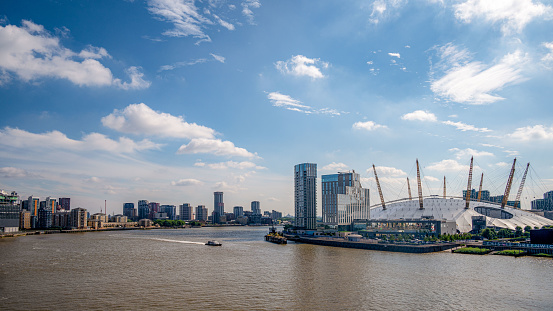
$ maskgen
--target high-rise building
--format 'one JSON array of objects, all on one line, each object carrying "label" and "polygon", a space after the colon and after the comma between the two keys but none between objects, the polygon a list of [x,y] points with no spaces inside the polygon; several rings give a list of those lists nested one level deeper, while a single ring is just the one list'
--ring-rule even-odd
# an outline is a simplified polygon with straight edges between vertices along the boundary
[{"label": "high-rise building", "polygon": [[56,212],[57,208],[57,202],[55,198],[47,197],[45,201],[46,203],[46,207],[44,208],[48,209],[53,215]]},{"label": "high-rise building", "polygon": [[208,217],[208,209],[203,205],[198,205],[196,208],[196,220],[203,221],[207,221]]},{"label": "high-rise building", "polygon": [[138,218],[141,219],[147,219],[150,215],[150,211],[149,204],[148,200],[139,200],[138,203]]},{"label": "high-rise building", "polygon": [[261,215],[260,202],[258,201],[252,201],[251,204],[251,208],[252,214],[257,215]]},{"label": "high-rise building", "polygon": [[21,207],[18,194],[14,190],[10,193],[2,190],[0,190],[0,233],[6,233],[17,232],[19,229]]},{"label": "high-rise building", "polygon": [[28,201],[28,206],[30,213],[31,211],[31,216],[38,216],[38,210],[40,207],[40,198],[31,196],[29,196]]},{"label": "high-rise building", "polygon": [[212,217],[213,221],[213,223],[220,223],[220,219],[224,214],[224,213],[223,192],[214,192],[214,209]]},{"label": "high-rise building", "polygon": [[70,211],[70,198],[59,198],[59,203],[60,209],[67,210],[65,211]]},{"label": "high-rise building", "polygon": [[123,210],[123,215],[132,220],[136,220],[137,216],[137,211],[134,207],[134,203],[124,203]]},{"label": "high-rise building", "polygon": [[179,206],[179,211],[180,217],[178,217],[182,220],[187,220],[185,221],[193,220],[193,207],[188,203],[183,203],[183,204]]},{"label": "high-rise building", "polygon": [[369,189],[362,188],[360,181],[360,175],[353,171],[352,172],[324,175],[321,177],[322,197],[322,219],[324,224],[331,226],[339,230],[349,230],[353,220],[369,219],[370,204],[369,197]]},{"label": "high-rise building", "polygon": [[150,202],[149,204],[148,202],[149,212],[150,210],[149,217],[146,218],[153,219],[154,219],[155,214],[160,212],[160,205],[162,204],[155,202]]},{"label": "high-rise building", "polygon": [[176,206],[174,205],[161,205],[160,208],[160,212],[163,213],[167,214],[167,218],[170,220],[176,220]]},{"label": "high-rise building", "polygon": [[52,227],[53,219],[53,214],[50,208],[45,208],[41,207],[38,211],[38,216],[39,228],[43,229],[47,229]]},{"label": "high-rise building", "polygon": [[295,166],[294,169],[294,189],[295,211],[295,226],[297,229],[312,230],[316,230],[316,187],[317,165],[313,163],[303,163]]},{"label": "high-rise building", "polygon": [[82,229],[86,229],[87,227],[87,216],[88,214],[86,209],[78,207],[80,208],[71,209],[71,219],[70,224],[72,228]]},{"label": "high-rise building", "polygon": [[235,217],[236,218],[240,217],[244,215],[243,207],[241,206],[236,206],[233,208],[233,212]]}]

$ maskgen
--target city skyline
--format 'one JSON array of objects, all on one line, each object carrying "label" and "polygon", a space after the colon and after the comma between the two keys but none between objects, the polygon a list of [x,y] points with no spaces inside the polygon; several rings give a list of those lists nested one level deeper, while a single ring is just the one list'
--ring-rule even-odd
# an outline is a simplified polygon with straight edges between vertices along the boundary
[{"label": "city skyline", "polygon": [[[99,213],[107,199],[108,210],[121,210],[124,203],[143,199],[177,206],[183,202],[211,207],[212,192],[223,191],[228,206],[248,206],[251,201],[260,201],[264,209],[294,214],[293,175],[290,168],[298,163],[317,163],[320,176],[354,169],[360,174],[362,186],[376,192],[370,166],[376,165],[386,201],[406,196],[405,179],[412,176],[416,157],[422,164],[424,194],[440,194],[443,177],[447,176],[449,193],[460,193],[466,185],[470,155],[475,159],[474,176],[485,173],[485,188],[497,196],[503,193],[513,158],[517,157],[520,167],[529,161],[533,166],[522,199],[522,208],[530,208],[530,201],[553,189],[553,166],[549,156],[553,150],[553,108],[550,104],[553,62],[553,5],[545,1],[458,0],[450,1],[237,1],[129,0],[84,2],[23,0],[0,2],[0,107],[5,116],[0,125],[0,189],[13,189],[25,197],[71,197],[71,204]],[[519,185],[522,172],[518,165],[513,188]],[[379,203],[377,196],[371,195],[371,204]]]}]

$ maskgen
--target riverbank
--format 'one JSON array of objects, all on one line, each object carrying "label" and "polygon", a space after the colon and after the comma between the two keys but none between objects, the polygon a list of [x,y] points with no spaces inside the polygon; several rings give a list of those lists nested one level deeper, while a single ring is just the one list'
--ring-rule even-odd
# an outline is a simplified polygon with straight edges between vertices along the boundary
[{"label": "riverbank", "polygon": [[455,243],[439,243],[415,245],[411,244],[381,243],[374,240],[349,241],[337,238],[319,237],[295,236],[285,235],[288,240],[294,241],[300,243],[312,244],[326,246],[362,249],[393,252],[414,253],[423,253],[438,252],[451,249],[459,246],[461,244]]}]

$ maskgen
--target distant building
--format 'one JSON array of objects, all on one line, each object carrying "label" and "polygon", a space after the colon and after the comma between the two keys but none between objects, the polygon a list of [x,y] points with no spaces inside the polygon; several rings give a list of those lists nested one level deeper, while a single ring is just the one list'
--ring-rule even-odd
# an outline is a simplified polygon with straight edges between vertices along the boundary
[{"label": "distant building", "polygon": [[45,201],[46,205],[46,207],[45,208],[49,210],[52,214],[53,215],[57,210],[57,201],[55,198],[47,197]]},{"label": "distant building", "polygon": [[137,216],[137,211],[134,206],[134,203],[124,203],[123,208],[123,215],[126,216],[127,216],[127,218],[132,220],[136,220],[138,215]]},{"label": "distant building", "polygon": [[46,208],[42,207],[40,207],[38,213],[38,227],[42,229],[48,229],[52,227],[53,221],[53,214],[51,210],[47,207]]},{"label": "distant building", "polygon": [[[484,202],[489,202],[490,200],[490,192],[487,190],[482,190],[481,201]],[[473,200],[477,200],[478,198],[479,191],[477,191],[474,189],[471,190],[470,199]],[[464,190],[462,191],[463,195],[462,198],[466,198],[466,190]]]},{"label": "distant building", "polygon": [[20,207],[19,197],[15,191],[12,191],[11,193],[1,190],[0,191],[0,233],[8,233],[17,232],[19,228],[21,205]]},{"label": "distant building", "polygon": [[369,189],[362,188],[360,181],[360,175],[354,171],[351,172],[325,175],[321,176],[322,195],[322,217],[323,223],[341,231],[348,230],[354,220],[369,219],[370,204],[369,197]]},{"label": "distant building", "polygon": [[282,218],[282,212],[277,212],[279,211],[272,210],[271,215],[271,217],[274,221],[275,220]]},{"label": "distant building", "polygon": [[53,215],[53,226],[56,227],[66,229],[71,228],[71,212],[67,210],[63,209],[60,210]]},{"label": "distant building", "polygon": [[196,208],[196,220],[201,221],[207,221],[208,219],[208,209],[203,205],[198,205]]},{"label": "distant building", "polygon": [[534,210],[553,211],[553,191],[551,191],[544,193],[543,198],[544,199],[536,199],[531,202],[531,209]]},{"label": "distant building", "polygon": [[31,214],[28,210],[22,209],[20,213],[20,217],[19,222],[20,220],[19,228],[24,230],[29,229],[31,229],[31,223],[30,218],[31,220]]},{"label": "distant building", "polygon": [[240,217],[244,215],[243,207],[241,206],[235,206],[233,209],[233,213],[236,218]]},{"label": "distant building", "polygon": [[86,229],[87,227],[87,210],[79,207],[71,210],[71,219],[70,224],[72,228],[81,229]]},{"label": "distant building", "polygon": [[252,201],[251,204],[251,208],[252,214],[259,215],[263,214],[261,213],[260,202],[258,201]]},{"label": "distant building", "polygon": [[27,205],[29,209],[27,209],[31,212],[31,216],[38,216],[38,210],[40,207],[40,198],[31,196],[29,196]]},{"label": "distant building", "polygon": [[214,192],[214,210],[212,215],[213,223],[220,223],[221,216],[224,216],[224,207],[223,196],[223,192]]},{"label": "distant building", "polygon": [[150,202],[149,204],[148,202],[149,212],[149,219],[155,219],[155,214],[160,212],[160,208],[161,204],[156,202]]},{"label": "distant building", "polygon": [[138,203],[138,218],[141,219],[145,219],[149,217],[150,215],[149,201],[147,200],[139,200]]},{"label": "distant building", "polygon": [[316,230],[316,189],[317,165],[313,163],[303,163],[294,166],[294,190],[295,212],[295,226],[297,229],[310,230]]},{"label": "distant building", "polygon": [[153,226],[153,224],[152,220],[148,219],[141,219],[140,221],[139,219],[138,225],[141,227],[149,227]]},{"label": "distant building", "polygon": [[70,198],[59,198],[59,205],[60,209],[68,211],[70,211]]},{"label": "distant building", "polygon": [[176,206],[174,205],[161,205],[160,208],[160,212],[163,213],[167,214],[167,218],[170,220],[176,220]]},{"label": "distant building", "polygon": [[193,207],[188,203],[183,203],[183,204],[179,206],[179,211],[180,217],[178,217],[182,220],[188,221],[193,220]]}]

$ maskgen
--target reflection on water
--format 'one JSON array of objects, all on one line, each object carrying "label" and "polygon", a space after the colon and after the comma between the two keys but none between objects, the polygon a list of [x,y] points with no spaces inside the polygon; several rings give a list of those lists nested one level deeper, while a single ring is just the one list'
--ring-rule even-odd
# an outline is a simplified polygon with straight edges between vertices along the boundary
[{"label": "reflection on water", "polygon": [[[227,227],[223,228],[201,228],[178,230],[150,230],[33,236],[0,240],[0,309],[17,310],[42,309],[60,310],[75,309],[146,309],[157,308],[197,310],[215,309],[238,310],[316,310],[359,309],[363,310],[428,309],[469,310],[475,309],[498,310],[544,310],[553,307],[553,296],[548,292],[552,285],[553,260],[546,258],[459,255],[446,252],[429,254],[407,254],[336,248],[302,244],[277,245],[262,240],[268,228]],[[210,247],[202,245],[209,240],[217,240],[223,243],[223,247]]]}]

